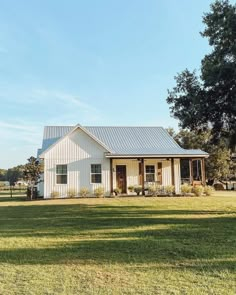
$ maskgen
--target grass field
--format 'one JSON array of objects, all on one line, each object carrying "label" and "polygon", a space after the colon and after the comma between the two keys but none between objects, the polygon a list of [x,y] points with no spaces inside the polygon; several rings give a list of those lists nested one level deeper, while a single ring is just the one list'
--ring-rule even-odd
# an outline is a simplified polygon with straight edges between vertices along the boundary
[{"label": "grass field", "polygon": [[20,195],[15,195],[12,199],[5,195],[0,196],[0,295],[21,294],[128,294],[236,294],[236,192],[218,193],[212,197],[180,197],[150,198],[140,197],[128,198],[86,199],[25,201]]}]

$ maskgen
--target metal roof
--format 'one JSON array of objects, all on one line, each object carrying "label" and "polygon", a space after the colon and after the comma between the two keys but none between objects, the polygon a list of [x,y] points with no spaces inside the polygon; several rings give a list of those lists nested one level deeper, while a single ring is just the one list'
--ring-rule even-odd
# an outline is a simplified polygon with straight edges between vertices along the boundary
[{"label": "metal roof", "polygon": [[[112,152],[110,155],[118,156],[127,155],[133,156],[138,155],[157,155],[170,156],[172,155],[207,156],[208,154],[200,150],[187,150],[180,147],[164,128],[160,127],[122,127],[114,126],[116,127],[93,126],[83,126],[88,132],[109,148]],[[46,126],[44,130],[44,135],[41,153],[48,149],[53,144],[72,130],[76,126]]]},{"label": "metal roof", "polygon": [[61,138],[63,137],[68,133],[75,127],[73,126],[45,126],[44,128],[44,132],[43,139],[42,148],[40,152],[41,153],[47,149]]}]

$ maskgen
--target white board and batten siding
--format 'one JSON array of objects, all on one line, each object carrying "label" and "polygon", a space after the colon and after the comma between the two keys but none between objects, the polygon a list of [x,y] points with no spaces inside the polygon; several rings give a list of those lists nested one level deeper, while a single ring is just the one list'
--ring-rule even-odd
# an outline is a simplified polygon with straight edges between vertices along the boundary
[{"label": "white board and batten siding", "polygon": [[[59,192],[60,197],[66,197],[69,189],[79,191],[81,187],[87,187],[92,193],[96,187],[103,186],[106,194],[110,194],[110,160],[104,157],[104,153],[107,152],[103,147],[81,130],[78,129],[73,132],[64,138],[45,153],[44,164],[44,198],[50,198],[52,192],[54,191]],[[101,164],[102,170],[102,184],[91,184],[91,164]],[[67,164],[67,184],[56,184],[56,165],[62,165]]]}]

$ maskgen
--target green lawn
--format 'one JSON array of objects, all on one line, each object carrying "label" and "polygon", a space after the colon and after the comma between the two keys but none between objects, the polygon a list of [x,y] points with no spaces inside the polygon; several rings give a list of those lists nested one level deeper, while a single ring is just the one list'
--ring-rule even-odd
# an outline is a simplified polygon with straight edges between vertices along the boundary
[{"label": "green lawn", "polygon": [[8,295],[17,294],[27,295],[48,294],[191,294],[236,294],[236,192],[218,193],[212,197],[180,197],[144,198],[146,197],[94,199],[24,201],[22,197],[16,196],[12,199],[5,195],[0,196],[0,294]]}]

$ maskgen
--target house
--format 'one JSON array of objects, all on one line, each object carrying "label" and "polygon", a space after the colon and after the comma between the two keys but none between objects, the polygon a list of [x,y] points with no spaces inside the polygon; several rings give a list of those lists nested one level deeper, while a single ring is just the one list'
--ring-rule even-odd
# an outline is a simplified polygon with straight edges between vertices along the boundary
[{"label": "house", "polygon": [[29,184],[25,181],[21,179],[19,179],[16,183],[15,181],[15,185],[18,186],[27,187],[28,185]]},{"label": "house", "polygon": [[[128,186],[132,186],[141,185],[143,194],[147,185],[155,183],[162,186],[175,185],[175,192],[179,193],[181,184],[180,163],[182,159],[188,160],[189,164],[189,182],[194,185],[194,181],[205,185],[205,168],[204,159],[209,155],[201,150],[186,150],[181,148],[168,133],[163,127],[97,127],[76,125],[77,126],[45,126],[42,147],[38,152],[38,157],[44,162],[44,172],[42,176],[42,180],[38,188],[41,194],[46,198],[50,198],[52,192],[58,192],[61,198],[66,197],[69,189],[73,189],[78,191],[83,187],[87,187],[92,193],[96,187],[102,186],[105,190],[105,195],[110,195],[115,188],[120,188],[123,194],[129,194]],[[196,166],[199,170],[195,173]]]}]

